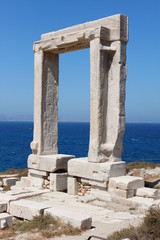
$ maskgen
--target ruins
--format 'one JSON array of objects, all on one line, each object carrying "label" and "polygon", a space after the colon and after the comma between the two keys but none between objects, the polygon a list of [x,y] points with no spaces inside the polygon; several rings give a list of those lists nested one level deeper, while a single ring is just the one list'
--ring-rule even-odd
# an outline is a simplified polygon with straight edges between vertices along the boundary
[{"label": "ruins", "polygon": [[[104,236],[106,230],[114,226],[114,231],[124,224],[136,223],[137,219],[141,219],[145,216],[138,213],[131,212],[131,207],[136,208],[147,209],[151,207],[160,205],[159,194],[158,189],[148,188],[144,187],[145,182],[143,177],[138,177],[126,175],[126,166],[124,161],[122,161],[121,156],[123,149],[123,136],[125,129],[125,84],[127,71],[126,60],[126,47],[128,39],[128,20],[127,16],[119,15],[109,17],[86,23],[42,35],[40,41],[34,43],[35,62],[34,77],[34,135],[31,144],[32,153],[28,158],[28,177],[21,177],[20,182],[18,177],[6,178],[3,179],[3,185],[11,184],[11,191],[0,193],[0,228],[9,227],[12,225],[12,216],[29,220],[38,215],[50,214],[54,217],[58,217],[63,221],[81,229],[90,229],[90,232],[83,234],[91,234],[93,223],[97,233]],[[58,153],[58,110],[57,106],[58,98],[59,70],[59,54],[66,52],[78,50],[85,48],[90,48],[90,136],[88,157],[82,158],[75,158],[75,156]],[[97,204],[97,200],[102,202]],[[110,206],[111,210],[105,206]]]},{"label": "ruins", "polygon": [[[121,154],[123,150],[123,145],[122,140],[125,129],[125,83],[127,70],[126,61],[126,47],[128,39],[128,17],[121,15],[116,15],[110,17],[67,28],[59,31],[43,34],[40,41],[34,43],[35,62],[35,66],[34,117],[34,137],[31,146],[33,154],[29,156],[28,163],[29,173],[32,175],[43,175],[42,170],[47,177],[46,173],[53,173],[59,169],[63,170],[67,169],[67,161],[68,163],[68,172],[69,176],[78,177],[93,181],[98,184],[106,186],[109,177],[117,177],[125,174],[125,163],[121,161]],[[90,136],[88,158],[84,158],[76,159],[72,156],[58,154],[58,110],[57,106],[58,98],[59,68],[59,54],[86,48],[90,48]],[[71,184],[76,180],[68,178],[68,182]],[[63,176],[66,180],[66,175]]]},{"label": "ruins", "polygon": [[[136,196],[157,198],[159,192],[155,189],[148,189],[144,187],[144,179],[140,177],[130,176],[126,176],[126,163],[122,161],[121,156],[123,149],[123,136],[125,129],[125,84],[127,72],[126,57],[126,47],[128,39],[128,20],[127,16],[119,15],[109,17],[86,23],[42,35],[40,41],[34,43],[33,49],[35,54],[34,85],[34,134],[31,144],[32,153],[28,158],[28,177],[22,177],[20,181],[16,183],[16,187],[24,188],[27,187],[32,187],[40,189],[48,189],[52,192],[61,191],[66,192],[70,195],[76,195],[83,196],[87,194],[91,195],[97,191],[98,199],[105,193],[119,201],[119,198],[126,199],[131,199]],[[75,156],[58,153],[58,109],[57,105],[58,99],[59,71],[59,54],[86,48],[90,48],[90,135],[88,157],[80,158],[75,158]]]}]

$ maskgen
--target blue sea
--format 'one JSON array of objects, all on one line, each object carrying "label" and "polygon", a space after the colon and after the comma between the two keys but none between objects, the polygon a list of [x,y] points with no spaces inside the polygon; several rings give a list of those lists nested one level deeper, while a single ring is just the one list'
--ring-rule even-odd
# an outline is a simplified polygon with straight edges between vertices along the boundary
[{"label": "blue sea", "polygon": [[[33,138],[33,122],[0,122],[0,171],[3,171],[9,168],[27,168],[27,157],[31,152],[30,147],[30,143]],[[160,124],[143,124],[128,123],[126,126],[126,130],[123,141],[124,143],[124,151],[122,155],[122,158],[126,163],[134,161],[148,161],[156,163],[160,163]],[[64,123],[60,122],[59,125],[59,137],[58,141],[59,153],[72,154],[78,157],[83,157],[87,156],[88,152],[89,138],[89,123]]]}]

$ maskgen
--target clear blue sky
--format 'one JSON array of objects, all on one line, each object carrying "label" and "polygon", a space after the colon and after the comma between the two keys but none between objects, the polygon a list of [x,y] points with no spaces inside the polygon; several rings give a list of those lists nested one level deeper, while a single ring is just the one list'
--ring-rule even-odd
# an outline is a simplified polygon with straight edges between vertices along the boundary
[{"label": "clear blue sky", "polygon": [[[33,46],[33,42],[39,40],[42,33],[53,31],[77,24],[101,18],[120,13],[129,16],[129,40],[127,50],[127,60],[128,70],[126,92],[126,118],[127,122],[160,122],[160,0],[83,0],[79,1],[71,0],[0,0],[0,99],[0,119],[14,119],[25,120],[32,119],[33,111],[33,101],[34,63],[33,65],[34,55],[32,50]],[[89,61],[89,49],[80,51],[60,55],[60,75],[59,98],[59,120],[64,121],[89,121],[89,80],[90,76]]]}]

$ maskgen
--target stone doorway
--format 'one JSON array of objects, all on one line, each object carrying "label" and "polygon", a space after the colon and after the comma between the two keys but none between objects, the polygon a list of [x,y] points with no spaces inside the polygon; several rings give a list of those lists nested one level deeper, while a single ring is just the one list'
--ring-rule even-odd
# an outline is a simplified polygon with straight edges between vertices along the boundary
[{"label": "stone doorway", "polygon": [[59,67],[59,54],[66,52],[82,49],[90,47],[90,142],[88,159],[90,162],[121,161],[121,153],[123,148],[122,143],[122,138],[124,133],[125,123],[125,112],[124,108],[125,100],[126,59],[127,27],[127,17],[120,15],[115,16],[88,23],[51,33],[42,35],[41,41],[34,44],[35,60],[35,86],[34,129],[34,141],[30,144],[34,154],[43,155],[58,154],[57,143],[57,137],[58,111],[57,107],[58,95]]},{"label": "stone doorway", "polygon": [[[35,71],[34,79],[35,83],[34,98],[34,136],[31,145],[32,153],[28,159],[28,163],[29,173],[33,176],[44,176],[44,178],[50,179],[52,174],[55,179],[57,170],[66,170],[64,179],[72,182],[72,189],[74,189],[75,178],[89,179],[96,182],[93,184],[102,185],[106,190],[106,185],[110,177],[115,177],[125,175],[125,163],[121,161],[121,154],[123,150],[123,144],[122,140],[125,129],[125,83],[127,70],[126,61],[126,47],[128,39],[128,17],[121,15],[116,15],[110,17],[67,28],[59,31],[43,34],[40,41],[34,43],[35,63]],[[57,105],[58,99],[59,75],[59,54],[77,50],[85,49],[90,47],[90,133],[88,157],[84,159],[74,159],[73,155],[58,154],[58,109]],[[66,177],[68,173],[71,178]],[[58,177],[62,178],[61,173]]]}]

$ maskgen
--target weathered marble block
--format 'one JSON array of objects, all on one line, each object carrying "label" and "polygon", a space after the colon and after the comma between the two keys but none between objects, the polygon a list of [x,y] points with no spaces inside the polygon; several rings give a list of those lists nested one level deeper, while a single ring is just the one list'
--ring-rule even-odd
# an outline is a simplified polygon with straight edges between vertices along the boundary
[{"label": "weathered marble block", "polygon": [[158,189],[155,189],[144,187],[140,188],[139,187],[136,191],[136,196],[138,196],[146,198],[151,198],[155,199],[158,198]]},{"label": "weathered marble block", "polygon": [[12,216],[7,213],[1,213],[0,216],[0,228],[2,229],[7,227],[11,227],[12,225]]},{"label": "weathered marble block", "polygon": [[85,178],[93,180],[102,181],[104,182],[109,180],[109,178],[114,177],[116,177],[125,175],[126,169],[125,162],[122,161],[118,162],[114,162],[96,163],[88,162],[88,158],[80,158],[76,159],[77,158],[69,160],[68,165],[68,174],[71,176],[73,176]]},{"label": "weathered marble block", "polygon": [[43,177],[41,176],[46,177],[48,176],[48,173],[45,171],[41,171],[34,169],[28,169],[28,172],[29,176],[40,176]]},{"label": "weathered marble block", "polygon": [[111,195],[112,196],[122,198],[130,198],[134,197],[135,191],[136,190],[126,190],[122,189],[108,188],[108,190]]},{"label": "weathered marble block", "polygon": [[144,187],[144,179],[139,177],[129,176],[121,176],[119,177],[114,177],[109,179],[109,188],[122,189],[126,190],[130,190]]},{"label": "weathered marble block", "polygon": [[70,159],[74,158],[74,156],[72,155],[57,154],[51,155],[42,155],[30,154],[28,158],[28,168],[30,168],[43,171],[51,172],[55,172],[57,170],[66,170],[67,168],[67,164]]},{"label": "weathered marble block", "polygon": [[50,176],[50,190],[53,191],[63,191],[67,190],[67,177],[68,177],[67,173],[51,173]]},{"label": "weathered marble block", "polygon": [[44,211],[44,209],[49,208],[49,206],[45,204],[29,200],[23,199],[22,200],[12,201],[10,204],[10,214],[14,215],[13,216],[25,219],[30,220],[35,216],[43,215]]},{"label": "weathered marble block", "polygon": [[72,212],[70,210],[63,208],[52,207],[52,208],[47,209],[43,212],[46,214],[51,214],[52,216],[57,218],[57,217],[61,219],[64,223],[69,224],[80,229],[89,229],[91,228],[92,220],[91,216],[89,216],[86,214],[84,214],[77,210]]},{"label": "weathered marble block", "polygon": [[77,179],[73,177],[68,177],[67,186],[67,190],[68,194],[73,195],[77,195],[78,193],[78,186]]}]

